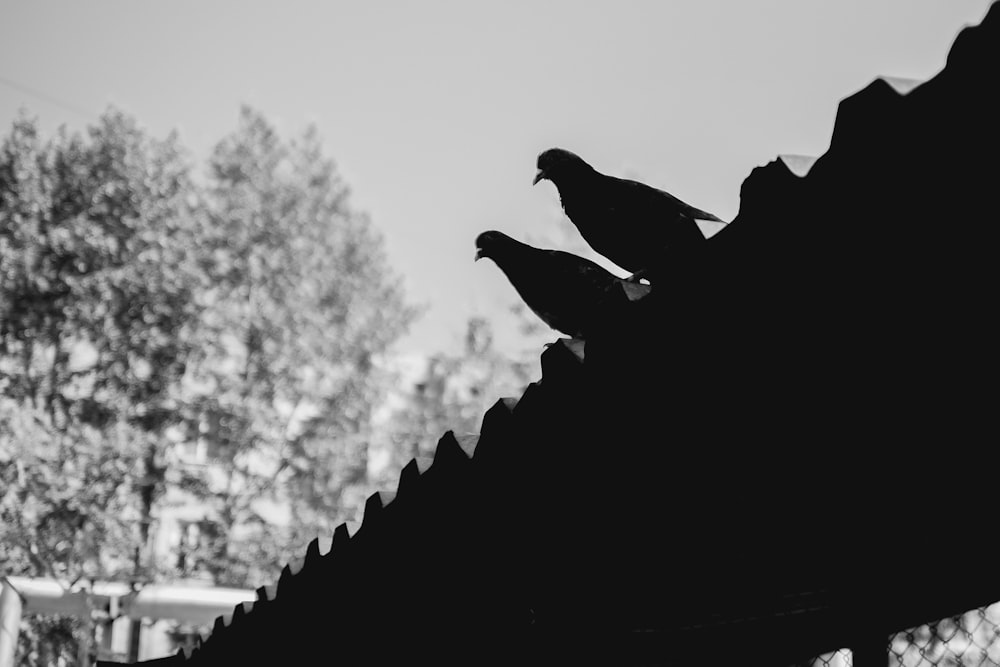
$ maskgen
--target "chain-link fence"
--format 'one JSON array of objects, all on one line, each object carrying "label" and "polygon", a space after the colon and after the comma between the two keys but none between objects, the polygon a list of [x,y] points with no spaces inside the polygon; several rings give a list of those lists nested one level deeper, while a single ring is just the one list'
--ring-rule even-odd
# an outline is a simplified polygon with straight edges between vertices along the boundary
[{"label": "chain-link fence", "polygon": [[[944,619],[900,632],[891,637],[888,647],[888,667],[1000,667],[1000,602],[990,606],[971,610],[961,615]],[[852,667],[852,653],[848,648],[816,657],[810,667]]]},{"label": "chain-link fence", "polygon": [[810,667],[852,667],[852,652],[848,649],[842,649],[835,652],[824,654],[819,656],[812,662],[806,664]]},{"label": "chain-link fence", "polygon": [[968,611],[964,614],[902,632],[893,637],[890,644],[890,667],[994,667],[1000,664],[1000,602],[987,607]]}]

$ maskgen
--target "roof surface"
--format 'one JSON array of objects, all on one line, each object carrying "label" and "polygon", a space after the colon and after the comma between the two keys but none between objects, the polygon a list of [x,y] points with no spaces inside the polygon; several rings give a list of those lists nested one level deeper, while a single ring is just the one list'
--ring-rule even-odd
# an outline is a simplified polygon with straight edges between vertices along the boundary
[{"label": "roof surface", "polygon": [[[815,161],[787,157],[755,170],[743,184],[739,216],[692,255],[666,258],[667,276],[643,299],[617,298],[604,304],[606,328],[584,343],[560,341],[542,354],[543,377],[516,400],[501,401],[486,414],[478,439],[441,438],[433,462],[413,461],[404,470],[393,501],[372,495],[356,535],[341,526],[327,555],[312,542],[300,567],[284,569],[275,589],[261,589],[257,603],[238,606],[193,656],[170,659],[174,664],[257,664],[426,662],[453,664],[650,664],[727,662],[785,664],[997,601],[1000,582],[977,577],[934,578],[942,550],[919,540],[923,530],[954,522],[957,507],[989,498],[993,457],[984,445],[996,441],[995,403],[997,167],[980,159],[998,155],[997,92],[1000,68],[1000,8],[995,4],[981,25],[961,32],[941,73],[919,86],[880,79],[840,103],[830,149]],[[962,464],[960,480],[945,467],[950,460]]]}]

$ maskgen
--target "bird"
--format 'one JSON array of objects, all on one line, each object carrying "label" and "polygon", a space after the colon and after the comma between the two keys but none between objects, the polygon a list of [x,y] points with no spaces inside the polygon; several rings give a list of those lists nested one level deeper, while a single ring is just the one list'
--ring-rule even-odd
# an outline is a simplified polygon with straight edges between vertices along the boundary
[{"label": "bird", "polygon": [[485,258],[492,259],[505,275],[529,308],[550,327],[573,338],[584,339],[601,318],[603,304],[620,289],[631,302],[642,297],[650,290],[648,286],[626,282],[590,260],[565,251],[539,248],[518,241],[499,231],[491,230],[480,233],[476,239],[476,261]]},{"label": "bird", "polygon": [[551,148],[539,154],[533,186],[543,180],[550,180],[557,188],[563,210],[588,244],[598,253],[633,274],[629,279],[635,281],[646,275],[663,262],[665,252],[693,247],[706,240],[695,220],[705,220],[725,223],[717,216],[694,207],[666,192],[636,181],[602,174],[577,155],[565,149]]}]

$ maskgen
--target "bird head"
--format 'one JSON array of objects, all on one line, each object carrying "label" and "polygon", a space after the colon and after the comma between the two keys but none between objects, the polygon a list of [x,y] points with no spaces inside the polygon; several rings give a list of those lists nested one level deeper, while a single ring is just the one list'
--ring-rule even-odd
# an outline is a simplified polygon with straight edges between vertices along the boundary
[{"label": "bird head", "polygon": [[544,179],[550,180],[557,184],[560,179],[593,170],[582,158],[571,152],[560,148],[551,148],[541,153],[537,159],[537,166],[538,172],[533,181],[533,185]]},{"label": "bird head", "polygon": [[509,236],[498,231],[491,230],[481,233],[476,239],[476,249],[475,262],[484,257],[490,258],[495,260],[497,251],[504,246],[509,245],[512,240]]}]

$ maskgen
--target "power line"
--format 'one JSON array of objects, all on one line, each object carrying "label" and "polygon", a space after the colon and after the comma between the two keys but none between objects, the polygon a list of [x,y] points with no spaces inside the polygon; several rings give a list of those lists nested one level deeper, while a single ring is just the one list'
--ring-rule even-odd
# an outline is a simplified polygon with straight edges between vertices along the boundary
[{"label": "power line", "polygon": [[67,102],[44,92],[9,79],[0,74],[0,83],[14,89],[61,108],[79,115],[84,118],[89,120],[94,118],[95,114],[92,112],[77,106],[71,102]]}]

